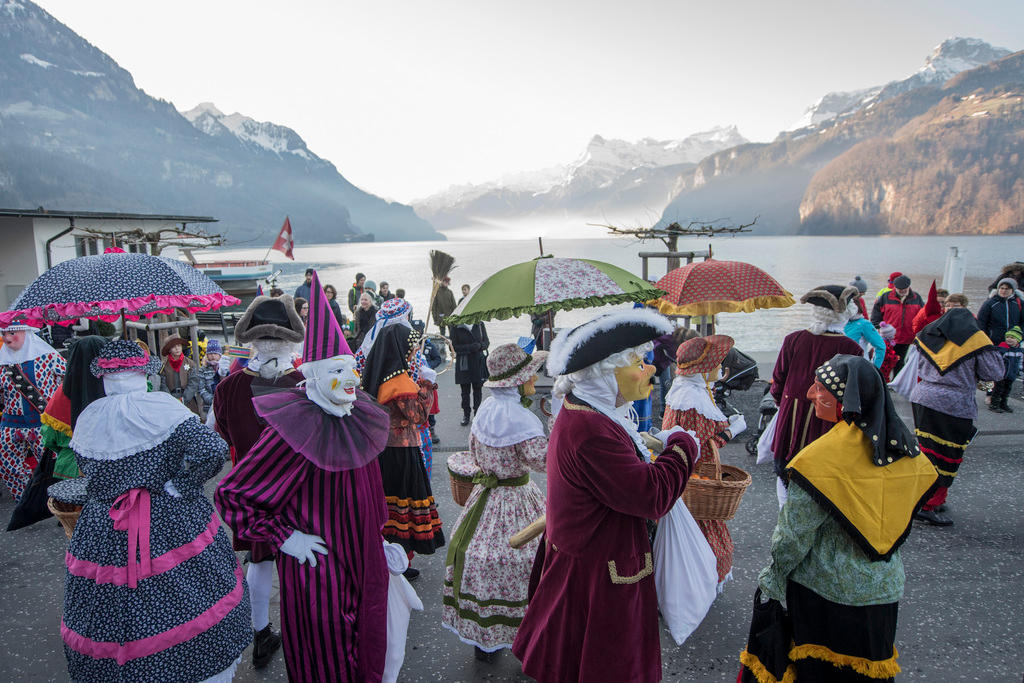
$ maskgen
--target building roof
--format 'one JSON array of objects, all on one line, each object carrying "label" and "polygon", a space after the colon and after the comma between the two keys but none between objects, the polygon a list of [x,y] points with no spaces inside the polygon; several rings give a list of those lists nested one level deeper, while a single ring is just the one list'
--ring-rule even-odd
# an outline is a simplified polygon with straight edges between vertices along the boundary
[{"label": "building roof", "polygon": [[60,218],[106,220],[141,220],[160,221],[180,223],[206,223],[219,222],[215,218],[206,216],[169,215],[161,214],[112,213],[104,212],[47,210],[40,207],[36,209],[10,209],[0,208],[0,217],[43,218]]}]

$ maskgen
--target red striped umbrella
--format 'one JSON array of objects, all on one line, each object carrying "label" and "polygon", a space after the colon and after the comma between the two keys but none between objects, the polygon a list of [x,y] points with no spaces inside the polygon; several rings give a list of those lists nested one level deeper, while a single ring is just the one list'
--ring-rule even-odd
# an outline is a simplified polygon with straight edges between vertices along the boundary
[{"label": "red striped umbrella", "polygon": [[752,312],[759,309],[791,307],[795,302],[791,294],[766,272],[748,263],[709,259],[704,261],[694,262],[673,270],[660,279],[656,286],[668,293],[657,301],[659,310],[666,315],[706,316],[728,312]]}]

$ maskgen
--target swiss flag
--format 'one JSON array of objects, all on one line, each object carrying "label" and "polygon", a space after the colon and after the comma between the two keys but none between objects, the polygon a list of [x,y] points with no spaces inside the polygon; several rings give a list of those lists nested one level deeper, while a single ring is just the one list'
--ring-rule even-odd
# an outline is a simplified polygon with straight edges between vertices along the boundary
[{"label": "swiss flag", "polygon": [[271,248],[281,252],[290,259],[294,260],[293,253],[293,247],[294,245],[291,224],[287,215],[280,232]]}]

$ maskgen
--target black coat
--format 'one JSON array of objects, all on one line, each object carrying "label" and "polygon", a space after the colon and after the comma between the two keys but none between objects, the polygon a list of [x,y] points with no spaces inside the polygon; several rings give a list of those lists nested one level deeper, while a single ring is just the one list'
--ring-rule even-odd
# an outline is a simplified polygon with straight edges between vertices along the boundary
[{"label": "black coat", "polygon": [[489,376],[486,364],[487,350],[489,346],[489,341],[484,323],[475,323],[468,331],[463,325],[452,328],[450,336],[456,356],[455,365],[455,383],[460,384],[482,384]]},{"label": "black coat", "polygon": [[362,343],[363,339],[373,326],[376,320],[377,307],[372,306],[367,309],[357,307],[354,314],[354,318],[356,323],[356,329],[355,346],[352,348],[356,348]]}]

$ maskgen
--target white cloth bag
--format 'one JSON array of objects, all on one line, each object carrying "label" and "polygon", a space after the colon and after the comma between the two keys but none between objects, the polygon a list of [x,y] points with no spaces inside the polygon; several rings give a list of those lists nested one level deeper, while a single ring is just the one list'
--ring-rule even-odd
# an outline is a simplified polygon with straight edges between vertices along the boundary
[{"label": "white cloth bag", "polygon": [[424,607],[410,583],[402,574],[408,567],[408,559],[405,551],[400,545],[384,542],[384,548],[390,574],[389,581],[387,611],[387,642],[385,666],[382,683],[396,683],[404,661],[408,627],[412,610],[422,611]]},{"label": "white cloth bag", "polygon": [[717,594],[718,579],[715,556],[706,539],[681,498],[659,522],[653,548],[655,584],[661,614],[676,644],[681,646],[704,618]]},{"label": "white cloth bag", "polygon": [[773,453],[772,446],[775,436],[777,419],[780,412],[777,411],[766,426],[764,431],[758,439],[756,464],[762,464],[773,461]]},{"label": "white cloth bag", "polygon": [[888,386],[896,391],[900,395],[909,400],[912,391],[917,383],[918,372],[919,352],[916,345],[911,345],[908,349],[904,361],[904,366]]}]

